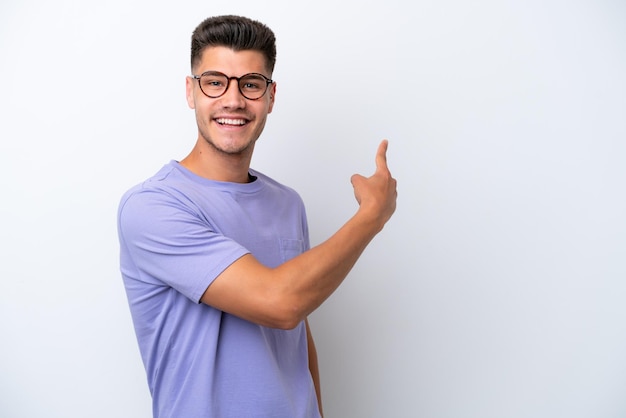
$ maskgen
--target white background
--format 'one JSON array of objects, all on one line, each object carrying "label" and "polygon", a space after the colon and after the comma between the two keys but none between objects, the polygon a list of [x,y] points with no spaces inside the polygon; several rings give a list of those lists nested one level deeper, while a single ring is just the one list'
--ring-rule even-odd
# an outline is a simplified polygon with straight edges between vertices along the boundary
[{"label": "white background", "polygon": [[399,183],[398,210],[338,291],[310,318],[318,346],[327,417],[522,418],[615,418],[626,416],[626,4],[618,0],[440,1],[269,2],[147,1],[5,1],[0,6],[0,165],[2,247],[0,269],[0,417],[149,418],[150,400],[117,263],[116,209],[121,193],[171,160],[183,158],[195,142],[195,120],[184,99],[191,31],[206,16],[227,13],[245,14],[269,24],[278,37],[277,104],[257,148],[252,166],[297,189],[307,204],[313,244],[323,241],[356,210],[348,177],[355,172],[370,175],[377,143],[384,137],[390,139],[389,164]]}]

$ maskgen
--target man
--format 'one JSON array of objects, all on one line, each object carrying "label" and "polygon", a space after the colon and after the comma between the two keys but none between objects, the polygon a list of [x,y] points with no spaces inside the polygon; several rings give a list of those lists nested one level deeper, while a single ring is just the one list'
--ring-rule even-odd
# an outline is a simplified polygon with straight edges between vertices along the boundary
[{"label": "man", "polygon": [[153,401],[154,416],[162,418],[227,417],[320,417],[322,409],[315,348],[306,318],[339,286],[372,238],[379,232],[395,210],[396,184],[386,165],[386,141],[381,142],[376,155],[376,173],[368,178],[356,174],[351,179],[360,209],[328,240],[310,250],[305,211],[300,197],[293,190],[250,168],[252,153],[276,100],[276,84],[272,79],[276,53],[274,33],[262,23],[238,16],[219,16],[203,21],[192,34],[191,63],[192,75],[186,78],[187,103],[195,112],[198,129],[197,143],[186,158],[166,164],[156,175],[125,193],[119,206],[118,223],[121,252],[121,270]]}]

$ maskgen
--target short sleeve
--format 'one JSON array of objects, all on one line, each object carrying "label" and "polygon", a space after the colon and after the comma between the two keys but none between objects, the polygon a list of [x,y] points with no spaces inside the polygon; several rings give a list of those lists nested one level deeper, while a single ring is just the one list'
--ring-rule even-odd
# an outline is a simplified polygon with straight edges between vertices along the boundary
[{"label": "short sleeve", "polygon": [[[134,282],[138,286],[150,285],[156,288],[164,286],[172,287],[193,301],[199,302],[205,290],[220,273],[236,260],[248,252],[243,246],[219,233],[194,208],[172,194],[162,190],[140,189],[127,193],[121,201],[118,214],[118,224],[120,243],[122,274],[127,282]],[[126,284],[132,287],[133,283]]]}]

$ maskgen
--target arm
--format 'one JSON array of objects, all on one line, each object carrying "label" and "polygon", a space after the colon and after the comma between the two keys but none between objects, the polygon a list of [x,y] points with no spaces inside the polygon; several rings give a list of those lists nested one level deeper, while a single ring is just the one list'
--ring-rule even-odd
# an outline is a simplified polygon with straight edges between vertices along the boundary
[{"label": "arm", "polygon": [[376,171],[369,179],[355,174],[351,180],[359,207],[355,215],[325,242],[275,268],[266,267],[249,254],[240,258],[223,271],[206,290],[200,301],[216,308],[258,324],[276,328],[288,329],[293,328],[324,302],[336,289],[347,275],[369,243],[382,229],[395,210],[396,196],[396,183],[388,169],[386,161],[387,141],[382,141],[376,155]]},{"label": "arm", "polygon": [[307,336],[307,340],[309,361],[309,367],[316,391],[320,414],[323,416],[322,400],[321,393],[321,388],[319,370],[316,349],[310,328],[308,321],[309,320],[305,320]]}]

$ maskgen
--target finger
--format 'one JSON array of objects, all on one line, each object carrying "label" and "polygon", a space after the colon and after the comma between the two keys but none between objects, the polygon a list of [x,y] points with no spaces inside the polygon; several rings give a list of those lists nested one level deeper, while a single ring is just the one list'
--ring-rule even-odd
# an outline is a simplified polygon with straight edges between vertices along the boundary
[{"label": "finger", "polygon": [[355,174],[353,175],[352,175],[350,180],[353,187],[357,187],[356,186],[365,179],[365,177],[359,174]]},{"label": "finger", "polygon": [[388,171],[387,161],[386,154],[388,147],[388,140],[384,139],[379,145],[376,156],[376,171],[385,170],[383,171]]},{"label": "finger", "polygon": [[351,178],[350,180],[354,190],[354,195],[359,205],[361,204],[361,198],[359,190],[359,188],[362,183],[365,179],[366,178],[361,175],[357,174],[354,174]]}]

